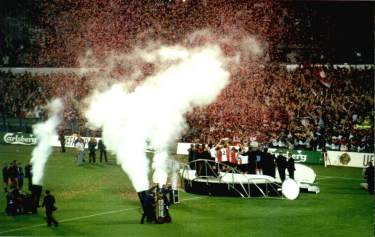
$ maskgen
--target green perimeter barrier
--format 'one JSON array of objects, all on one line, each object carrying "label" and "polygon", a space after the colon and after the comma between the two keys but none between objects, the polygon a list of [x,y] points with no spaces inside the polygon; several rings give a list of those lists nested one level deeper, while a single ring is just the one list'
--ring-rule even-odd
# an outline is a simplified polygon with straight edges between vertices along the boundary
[{"label": "green perimeter barrier", "polygon": [[[286,158],[291,152],[293,159],[294,157],[295,162],[301,163],[312,164],[324,164],[323,156],[322,152],[306,150],[290,150],[283,148],[269,148],[269,152],[277,156],[280,154],[284,155]],[[37,145],[37,138],[32,134],[20,132],[13,133],[11,132],[0,132],[0,144],[10,144],[33,145]]]},{"label": "green perimeter barrier", "polygon": [[270,153],[274,154],[276,157],[281,154],[285,156],[286,158],[291,153],[293,158],[297,163],[316,164],[324,164],[323,155],[323,153],[318,151],[302,150],[290,150],[283,148],[271,148],[269,149],[268,149]]},{"label": "green perimeter barrier", "polygon": [[16,133],[10,132],[0,132],[0,144],[11,144],[30,145],[36,145],[37,143],[37,138],[32,134],[20,132],[14,132]]}]

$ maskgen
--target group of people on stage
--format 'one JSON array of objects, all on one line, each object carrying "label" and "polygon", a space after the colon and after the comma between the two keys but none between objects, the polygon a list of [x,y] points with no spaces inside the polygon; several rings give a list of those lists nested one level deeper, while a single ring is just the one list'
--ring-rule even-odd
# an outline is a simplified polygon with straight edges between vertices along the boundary
[{"label": "group of people on stage", "polygon": [[288,158],[281,154],[276,157],[276,156],[268,152],[267,148],[262,149],[258,148],[248,148],[239,143],[237,146],[231,146],[226,142],[222,141],[214,147],[213,144],[206,145],[202,144],[191,144],[191,146],[188,150],[188,158],[191,169],[196,169],[199,174],[200,167],[195,166],[199,166],[199,162],[191,162],[198,160],[210,160],[227,165],[228,166],[219,166],[221,171],[233,172],[233,168],[236,172],[240,172],[246,174],[260,174],[275,177],[277,168],[281,181],[286,180],[286,170],[288,171],[289,177],[294,180],[295,162],[291,154],[289,152]]}]

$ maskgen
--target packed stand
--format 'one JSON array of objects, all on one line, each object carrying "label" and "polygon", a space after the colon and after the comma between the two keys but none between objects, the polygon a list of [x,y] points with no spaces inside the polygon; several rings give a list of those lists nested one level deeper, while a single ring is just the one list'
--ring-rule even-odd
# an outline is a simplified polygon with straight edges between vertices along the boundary
[{"label": "packed stand", "polygon": [[[64,126],[69,133],[83,133],[85,122],[81,113],[79,112],[80,102],[88,93],[89,89],[89,84],[84,75],[80,76],[74,73],[63,73],[41,74],[36,75],[26,72],[22,73],[0,72],[0,90],[4,92],[0,96],[0,115],[5,128],[10,118],[16,118],[22,121],[30,120],[31,124],[36,122],[45,120],[47,116],[47,112],[45,106],[52,97],[61,97],[64,101]],[[17,130],[23,130],[21,125]]]},{"label": "packed stand", "polygon": [[[373,70],[339,69],[321,69],[309,67],[300,68],[294,71],[288,71],[283,67],[272,65],[266,70],[260,70],[234,78],[232,83],[223,91],[216,102],[206,108],[197,110],[187,115],[189,127],[186,134],[182,137],[182,141],[208,143],[217,141],[225,137],[235,140],[248,140],[252,142],[265,143],[272,147],[283,147],[301,149],[323,149],[366,152],[373,152],[373,89]],[[254,77],[258,73],[263,73],[264,79]]]}]

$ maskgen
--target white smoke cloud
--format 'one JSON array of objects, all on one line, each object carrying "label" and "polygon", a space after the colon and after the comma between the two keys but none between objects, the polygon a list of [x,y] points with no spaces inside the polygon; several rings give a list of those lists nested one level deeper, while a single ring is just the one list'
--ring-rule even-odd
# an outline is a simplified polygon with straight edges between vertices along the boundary
[{"label": "white smoke cloud", "polygon": [[42,184],[44,173],[44,169],[48,158],[52,152],[52,148],[50,143],[57,135],[57,128],[61,121],[62,117],[61,112],[63,108],[63,104],[61,99],[55,99],[47,105],[50,116],[48,120],[44,122],[39,123],[33,126],[33,134],[37,137],[38,141],[37,145],[32,152],[32,156],[31,160],[32,166],[32,183],[36,185]]},{"label": "white smoke cloud", "polygon": [[124,56],[127,62],[143,61],[155,65],[155,72],[146,78],[134,88],[130,89],[126,83],[117,83],[105,91],[97,91],[88,99],[88,107],[85,114],[91,127],[96,128],[102,128],[103,134],[103,140],[110,150],[116,154],[118,162],[131,180],[136,191],[142,191],[149,188],[148,173],[149,162],[145,154],[146,142],[150,142],[156,151],[152,165],[154,171],[153,180],[161,185],[166,183],[168,172],[168,148],[180,135],[186,127],[185,114],[195,107],[202,107],[214,102],[221,91],[228,85],[230,73],[225,69],[231,58],[226,57],[218,44],[205,42],[204,45],[188,48],[181,45],[169,46],[164,46],[154,43],[143,49],[137,48],[131,54]]}]

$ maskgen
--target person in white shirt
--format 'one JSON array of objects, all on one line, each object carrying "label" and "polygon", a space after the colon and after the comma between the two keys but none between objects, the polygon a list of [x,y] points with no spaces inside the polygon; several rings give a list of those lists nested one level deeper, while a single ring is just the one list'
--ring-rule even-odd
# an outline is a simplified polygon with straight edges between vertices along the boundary
[{"label": "person in white shirt", "polygon": [[78,151],[77,162],[78,166],[83,165],[84,148],[84,144],[82,139],[80,138],[78,138],[78,140],[76,144],[76,147]]}]

